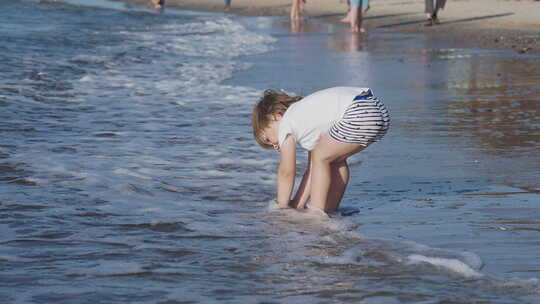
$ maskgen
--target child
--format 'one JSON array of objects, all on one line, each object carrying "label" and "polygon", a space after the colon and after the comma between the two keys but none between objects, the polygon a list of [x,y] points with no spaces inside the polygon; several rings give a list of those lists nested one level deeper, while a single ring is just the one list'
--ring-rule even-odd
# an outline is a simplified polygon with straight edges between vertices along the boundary
[{"label": "child", "polygon": [[[335,87],[316,92],[305,97],[299,96],[291,96],[278,90],[267,90],[255,106],[252,119],[253,133],[256,140],[263,148],[273,148],[280,152],[280,163],[277,176],[277,202],[280,207],[302,209],[306,207],[327,212],[337,211],[349,179],[348,157],[363,150],[372,143],[382,138],[389,128],[390,121],[387,109],[372,93],[369,88],[343,87]],[[296,143],[308,150],[308,160],[309,164],[296,193],[291,201],[291,196],[294,186],[296,171]]]}]

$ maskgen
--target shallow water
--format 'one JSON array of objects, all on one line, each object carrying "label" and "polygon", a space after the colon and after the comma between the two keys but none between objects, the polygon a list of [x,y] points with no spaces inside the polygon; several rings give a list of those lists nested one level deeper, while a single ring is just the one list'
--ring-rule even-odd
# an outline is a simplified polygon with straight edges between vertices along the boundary
[{"label": "shallow water", "polygon": [[[309,20],[302,27],[291,29],[282,18],[245,18],[169,10],[159,15],[143,8],[93,1],[93,8],[47,2],[0,2],[0,14],[5,22],[0,31],[0,126],[3,140],[0,145],[0,296],[8,303],[138,302],[143,303],[359,303],[473,303],[534,303],[539,301],[539,253],[539,131],[540,57],[479,50],[453,49],[422,37],[375,30],[364,39],[346,34],[341,26]],[[250,108],[264,88],[275,87],[301,94],[336,85],[369,85],[391,110],[393,126],[386,138],[351,160],[353,177],[343,205],[359,208],[361,214],[345,218],[286,212],[272,209],[276,153],[261,150],[250,136]]]}]

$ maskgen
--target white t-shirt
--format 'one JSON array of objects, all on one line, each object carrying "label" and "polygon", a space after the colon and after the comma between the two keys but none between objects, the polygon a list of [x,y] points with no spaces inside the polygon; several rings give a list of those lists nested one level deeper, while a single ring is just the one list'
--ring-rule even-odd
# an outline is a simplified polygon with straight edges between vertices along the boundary
[{"label": "white t-shirt", "polygon": [[315,147],[321,135],[327,132],[335,121],[341,119],[344,113],[355,97],[370,90],[369,88],[347,87],[334,87],[318,91],[305,97],[299,101],[291,105],[284,114],[280,122],[278,136],[279,145],[281,146],[288,134],[292,134],[301,147],[309,151]]}]

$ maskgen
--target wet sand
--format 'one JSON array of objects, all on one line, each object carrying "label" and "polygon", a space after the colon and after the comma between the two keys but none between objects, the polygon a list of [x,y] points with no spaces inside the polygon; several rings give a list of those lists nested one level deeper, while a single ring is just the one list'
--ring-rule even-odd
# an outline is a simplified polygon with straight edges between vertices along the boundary
[{"label": "wet sand", "polygon": [[[369,32],[375,29],[388,29],[408,33],[421,33],[442,41],[448,42],[457,47],[465,47],[512,50],[518,53],[540,53],[540,19],[538,15],[540,8],[540,1],[528,0],[479,0],[447,1],[445,9],[440,11],[439,15],[441,22],[439,26],[425,27],[424,0],[376,0],[371,2],[371,7],[366,16],[364,25]],[[255,16],[288,16],[290,0],[270,0],[257,2],[249,0],[233,0],[230,13]],[[319,18],[332,22],[339,22],[347,8],[345,4],[337,0],[307,0],[304,16],[310,18]],[[223,12],[223,1],[217,0],[167,0],[167,6],[188,10]],[[142,4],[148,3],[148,0],[126,0],[124,1]]]}]

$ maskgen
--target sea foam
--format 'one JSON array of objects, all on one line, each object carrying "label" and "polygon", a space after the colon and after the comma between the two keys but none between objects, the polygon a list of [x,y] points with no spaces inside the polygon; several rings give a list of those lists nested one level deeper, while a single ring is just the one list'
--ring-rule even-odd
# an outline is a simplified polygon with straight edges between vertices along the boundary
[{"label": "sea foam", "polygon": [[[339,265],[354,265],[358,267],[404,267],[399,265],[413,266],[413,271],[421,275],[427,271],[446,272],[466,278],[478,279],[486,277],[480,270],[484,264],[479,256],[471,252],[458,252],[436,248],[410,241],[392,240],[373,238],[362,234],[359,230],[360,226],[355,223],[354,217],[343,217],[331,214],[327,216],[306,212],[299,212],[292,209],[282,209],[273,201],[269,201],[267,209],[278,225],[285,228],[288,232],[282,236],[292,239],[286,249],[290,251],[306,251],[301,248],[319,248],[315,250],[308,251],[309,254],[301,257],[319,263]],[[401,271],[412,271],[409,268]]]},{"label": "sea foam", "polygon": [[418,264],[425,263],[441,268],[446,269],[450,271],[468,278],[478,278],[484,275],[475,270],[469,265],[464,262],[457,259],[424,256],[419,254],[413,254],[408,257],[408,264]]}]

